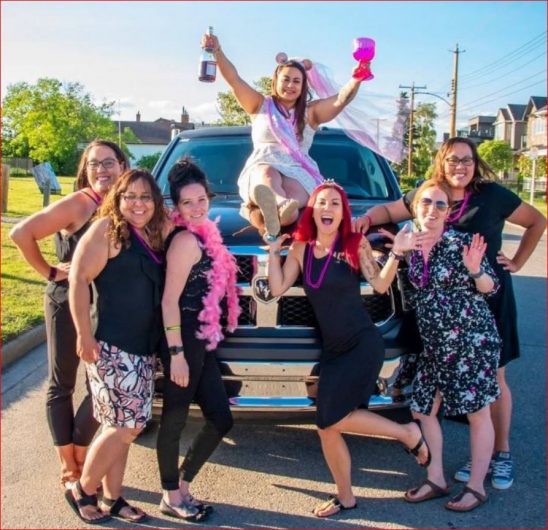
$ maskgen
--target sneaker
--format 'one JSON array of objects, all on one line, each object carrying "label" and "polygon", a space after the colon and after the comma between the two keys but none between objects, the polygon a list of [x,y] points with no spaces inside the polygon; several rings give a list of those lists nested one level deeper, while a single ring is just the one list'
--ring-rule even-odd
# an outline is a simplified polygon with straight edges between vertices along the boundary
[{"label": "sneaker", "polygon": [[[464,465],[455,472],[454,476],[454,480],[465,483],[469,482],[471,471],[471,460],[468,460],[465,465]],[[490,462],[489,467],[487,473],[488,475],[492,473],[495,460],[492,458]]]},{"label": "sneaker", "polygon": [[491,481],[492,485],[495,489],[504,490],[509,488],[512,486],[514,479],[514,467],[510,452],[504,452],[500,451],[495,453],[495,456],[493,461],[493,467]]}]

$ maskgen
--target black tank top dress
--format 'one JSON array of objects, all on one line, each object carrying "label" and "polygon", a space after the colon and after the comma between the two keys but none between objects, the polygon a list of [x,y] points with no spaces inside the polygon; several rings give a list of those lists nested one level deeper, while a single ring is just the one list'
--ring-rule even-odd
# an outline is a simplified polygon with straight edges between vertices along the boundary
[{"label": "black tank top dress", "polygon": [[[353,270],[337,249],[328,267],[322,283],[318,288],[313,288],[304,281],[304,289],[318,322],[322,343],[322,353],[320,359],[320,370],[317,401],[316,425],[320,428],[325,428],[335,424],[361,405],[366,405],[376,386],[376,381],[384,360],[384,343],[381,335],[373,323],[363,304],[360,293],[360,274]],[[315,258],[311,251],[311,279],[317,281],[327,258]],[[303,256],[303,270],[306,270],[308,259],[308,246]]]}]

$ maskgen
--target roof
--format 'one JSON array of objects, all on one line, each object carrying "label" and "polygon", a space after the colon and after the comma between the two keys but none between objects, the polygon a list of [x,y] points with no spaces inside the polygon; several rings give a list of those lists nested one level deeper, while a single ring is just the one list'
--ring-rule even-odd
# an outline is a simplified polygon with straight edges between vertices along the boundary
[{"label": "roof", "polygon": [[508,104],[507,106],[511,121],[520,121],[524,120],[525,110],[526,112],[527,105],[517,104]]},{"label": "roof", "polygon": [[134,134],[138,137],[143,144],[158,144],[167,145],[171,139],[171,135],[172,125],[179,130],[186,130],[191,129],[195,126],[191,123],[186,123],[176,122],[173,120],[169,120],[162,118],[160,118],[152,122],[136,121],[120,121],[120,124],[122,131],[127,127],[131,129]]},{"label": "roof", "polygon": [[531,96],[530,99],[530,103],[532,102],[533,103],[536,110],[538,110],[542,108],[542,107],[546,107],[547,103],[547,97],[543,96]]}]

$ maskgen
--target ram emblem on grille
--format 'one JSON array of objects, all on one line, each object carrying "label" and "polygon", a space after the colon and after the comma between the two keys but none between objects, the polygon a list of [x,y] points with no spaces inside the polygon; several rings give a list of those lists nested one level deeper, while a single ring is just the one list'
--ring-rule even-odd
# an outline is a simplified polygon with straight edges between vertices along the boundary
[{"label": "ram emblem on grille", "polygon": [[267,277],[255,277],[253,280],[253,297],[259,302],[266,303],[270,303],[280,298],[272,296]]}]

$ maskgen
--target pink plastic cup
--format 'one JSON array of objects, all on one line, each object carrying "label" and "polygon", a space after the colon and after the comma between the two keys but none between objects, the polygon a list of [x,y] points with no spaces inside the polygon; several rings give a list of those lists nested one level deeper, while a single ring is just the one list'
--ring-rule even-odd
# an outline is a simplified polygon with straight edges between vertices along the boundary
[{"label": "pink plastic cup", "polygon": [[373,59],[375,55],[375,42],[372,38],[361,37],[353,40],[354,51],[353,52],[353,56],[356,61],[369,61]]}]

